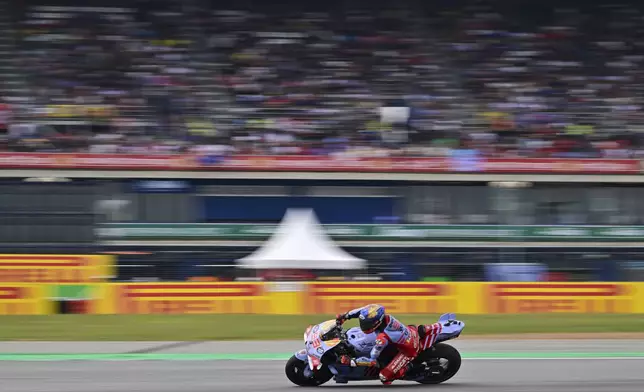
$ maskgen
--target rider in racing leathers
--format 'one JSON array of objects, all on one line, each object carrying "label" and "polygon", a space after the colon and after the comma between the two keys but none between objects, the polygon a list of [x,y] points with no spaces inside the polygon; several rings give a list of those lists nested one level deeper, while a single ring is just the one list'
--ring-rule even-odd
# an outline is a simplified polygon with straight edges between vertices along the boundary
[{"label": "rider in racing leathers", "polygon": [[371,304],[364,307],[352,310],[344,314],[339,314],[336,318],[338,323],[358,317],[361,330],[366,333],[377,332],[377,337],[369,358],[363,357],[353,360],[346,355],[341,358],[342,364],[350,364],[354,366],[376,366],[378,358],[387,345],[392,344],[398,349],[398,353],[386,367],[380,371],[380,379],[383,384],[389,385],[396,379],[403,378],[408,370],[411,362],[416,358],[419,353],[433,345],[442,329],[442,325],[438,322],[431,325],[407,326],[401,323],[392,316],[387,314],[383,306],[376,304]]}]

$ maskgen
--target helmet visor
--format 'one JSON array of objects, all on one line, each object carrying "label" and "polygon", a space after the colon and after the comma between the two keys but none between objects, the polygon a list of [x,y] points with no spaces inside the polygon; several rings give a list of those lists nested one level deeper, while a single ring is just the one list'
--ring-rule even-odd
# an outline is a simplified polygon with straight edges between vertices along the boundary
[{"label": "helmet visor", "polygon": [[370,333],[374,332],[377,327],[380,323],[380,320],[376,319],[367,319],[363,320],[361,319],[359,323],[360,325],[361,330],[365,333]]}]

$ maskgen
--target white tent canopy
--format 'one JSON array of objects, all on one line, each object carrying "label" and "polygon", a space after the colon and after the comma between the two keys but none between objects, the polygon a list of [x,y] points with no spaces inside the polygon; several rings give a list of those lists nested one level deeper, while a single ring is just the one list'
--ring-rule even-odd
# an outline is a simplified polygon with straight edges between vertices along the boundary
[{"label": "white tent canopy", "polygon": [[363,268],[366,264],[365,260],[355,257],[338,247],[328,236],[320,224],[313,210],[309,209],[301,210],[288,210],[273,236],[252,254],[238,260],[239,267],[251,269],[327,269],[342,270]]}]

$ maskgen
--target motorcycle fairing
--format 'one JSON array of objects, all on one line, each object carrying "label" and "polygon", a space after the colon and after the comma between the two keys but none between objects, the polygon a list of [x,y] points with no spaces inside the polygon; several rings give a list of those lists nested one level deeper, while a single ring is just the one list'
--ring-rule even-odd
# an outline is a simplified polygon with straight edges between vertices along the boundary
[{"label": "motorcycle fairing", "polygon": [[465,323],[456,319],[456,315],[453,313],[448,313],[441,315],[438,322],[442,325],[442,330],[439,336],[437,337],[436,342],[442,342],[454,339],[459,337],[465,327]]},{"label": "motorcycle fairing", "polygon": [[[326,334],[336,327],[335,320],[329,320],[317,325],[308,327],[304,335],[305,345],[305,350],[310,368],[313,370],[321,368],[321,359],[324,354],[336,346],[341,342],[339,339],[322,340],[322,336]],[[303,356],[299,351],[296,355]]]}]

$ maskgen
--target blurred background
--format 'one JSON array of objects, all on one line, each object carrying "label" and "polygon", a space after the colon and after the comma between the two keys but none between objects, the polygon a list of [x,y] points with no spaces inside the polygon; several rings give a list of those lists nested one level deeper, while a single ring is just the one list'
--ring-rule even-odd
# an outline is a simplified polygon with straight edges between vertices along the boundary
[{"label": "blurred background", "polygon": [[[315,280],[492,281],[641,281],[644,276],[644,191],[638,174],[643,150],[644,8],[639,2],[529,1],[289,1],[216,0],[155,1],[5,1],[0,1],[0,146],[2,167],[55,154],[99,154],[97,160],[129,155],[153,157],[182,156],[212,169],[168,173],[132,169],[113,172],[6,171],[0,179],[0,252],[15,254],[115,254],[118,266],[111,281]],[[306,268],[259,271],[240,269],[235,262],[262,247],[290,208],[311,208],[334,244],[368,263],[357,270],[328,270],[313,262]],[[277,172],[211,174],[235,156],[284,156],[327,160],[436,158],[449,160],[452,171],[475,173],[467,177],[441,176],[362,175],[360,167],[323,176]],[[526,172],[508,179],[484,173],[479,165],[495,160],[528,164]],[[633,164],[635,172],[622,176],[593,174],[618,161]],[[569,176],[548,176],[579,164],[581,159],[592,168]],[[539,161],[553,165],[539,172]]]}]

